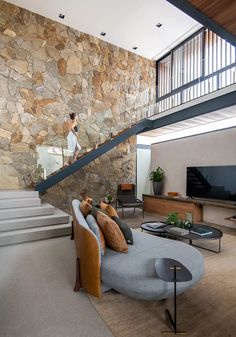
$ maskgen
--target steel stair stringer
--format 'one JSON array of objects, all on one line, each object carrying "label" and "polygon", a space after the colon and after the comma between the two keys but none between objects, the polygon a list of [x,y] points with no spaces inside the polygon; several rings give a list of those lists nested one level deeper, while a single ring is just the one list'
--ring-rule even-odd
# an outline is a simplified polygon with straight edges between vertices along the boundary
[{"label": "steel stair stringer", "polygon": [[51,175],[46,179],[36,185],[35,188],[36,191],[43,192],[50,188],[70,175],[74,173],[85,166],[89,164],[89,163],[110,150],[114,147],[123,142],[130,137],[141,132],[145,130],[151,129],[153,124],[151,120],[146,119],[141,121],[120,133],[110,140],[102,144],[97,148],[92,150],[86,154],[85,154],[74,163],[69,166],[65,167]]}]

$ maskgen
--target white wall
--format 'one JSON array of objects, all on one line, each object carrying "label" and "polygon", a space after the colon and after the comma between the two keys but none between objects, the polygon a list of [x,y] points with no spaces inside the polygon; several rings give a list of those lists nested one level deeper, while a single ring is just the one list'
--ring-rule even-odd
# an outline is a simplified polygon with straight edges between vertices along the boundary
[{"label": "white wall", "polygon": [[[223,130],[206,134],[161,143],[152,145],[152,152],[151,165],[152,169],[160,166],[166,171],[166,177],[164,185],[164,191],[165,195],[169,191],[174,191],[179,192],[182,196],[186,196],[186,166],[193,166],[230,165],[236,165],[236,128]],[[224,218],[231,215],[236,214],[236,210],[229,210],[220,208],[204,206],[204,221],[213,222],[230,226],[236,227],[236,223],[225,221]]]},{"label": "white wall", "polygon": [[137,180],[136,184],[137,188],[137,197],[142,200],[142,194],[149,194],[150,192],[150,184],[149,177],[151,162],[151,148],[150,146],[146,146],[146,147],[141,145],[137,145]]}]

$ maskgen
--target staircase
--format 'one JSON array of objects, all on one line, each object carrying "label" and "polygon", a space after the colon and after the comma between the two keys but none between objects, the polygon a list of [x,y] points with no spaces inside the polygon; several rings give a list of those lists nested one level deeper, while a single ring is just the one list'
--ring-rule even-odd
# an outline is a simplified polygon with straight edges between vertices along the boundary
[{"label": "staircase", "polygon": [[0,246],[8,245],[51,238],[66,235],[70,235],[71,231],[71,220],[69,215],[47,203],[41,203],[41,199],[39,197],[39,192],[35,191],[17,190],[18,191],[8,190],[0,192]]},{"label": "staircase", "polygon": [[144,132],[152,128],[152,121],[148,120],[149,119],[144,119],[136,124],[122,131],[111,139],[102,144],[99,145],[98,148],[92,150],[81,157],[74,163],[67,167],[55,172],[49,176],[44,180],[36,185],[35,188],[36,191],[43,192],[77,171],[87,165],[98,157],[107,152],[130,137],[139,133]]}]

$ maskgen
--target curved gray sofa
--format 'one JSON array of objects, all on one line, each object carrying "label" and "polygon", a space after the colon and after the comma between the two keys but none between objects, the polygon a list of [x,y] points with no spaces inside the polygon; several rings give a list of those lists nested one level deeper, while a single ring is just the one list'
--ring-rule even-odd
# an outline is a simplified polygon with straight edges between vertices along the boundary
[{"label": "curved gray sofa", "polygon": [[193,247],[179,241],[162,238],[140,232],[136,230],[132,230],[134,241],[134,246],[129,245],[129,249],[127,254],[118,253],[108,248],[105,256],[102,256],[101,265],[101,278],[104,283],[119,292],[133,298],[150,300],[167,298],[173,295],[173,283],[163,281],[157,277],[155,269],[155,262],[157,258],[168,257],[178,261],[188,268],[192,275],[192,280],[187,282],[181,282],[177,284],[177,293],[180,293],[191,287],[200,280],[204,273],[204,262],[202,254]]},{"label": "curved gray sofa", "polygon": [[[163,281],[157,277],[155,269],[155,262],[157,258],[167,257],[177,260],[189,269],[193,277],[191,281],[185,282],[181,282],[177,284],[177,292],[178,294],[191,287],[200,280],[204,273],[204,262],[202,254],[194,248],[182,242],[154,236],[136,230],[132,230],[134,241],[134,245],[129,245],[128,253],[119,253],[108,248],[106,254],[102,257],[98,254],[97,264],[100,265],[100,275],[99,277],[107,289],[111,288],[123,294],[136,299],[155,300],[164,299],[173,295],[173,283]],[[86,233],[85,237],[91,234],[91,238],[96,242],[96,249],[100,250],[97,238],[90,229],[88,225],[79,209],[79,201],[74,199],[72,206],[75,219],[84,230],[77,233]],[[91,262],[91,266],[94,262],[93,256],[89,256],[94,249],[85,257],[84,251],[81,255],[86,261],[87,265]],[[86,283],[82,285],[87,292],[91,293],[86,287]],[[97,277],[97,273],[93,276],[89,275],[88,283],[91,277]],[[85,277],[84,283],[87,282]]]}]

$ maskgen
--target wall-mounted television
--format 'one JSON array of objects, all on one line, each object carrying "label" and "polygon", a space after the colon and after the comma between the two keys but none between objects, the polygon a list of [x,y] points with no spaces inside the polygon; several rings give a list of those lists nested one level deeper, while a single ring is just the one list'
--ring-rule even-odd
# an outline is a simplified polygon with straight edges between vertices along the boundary
[{"label": "wall-mounted television", "polygon": [[229,166],[203,166],[187,167],[187,173],[186,194],[188,197],[192,197],[208,199],[216,199],[221,200],[236,201],[236,165]]}]

